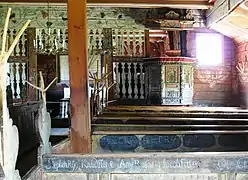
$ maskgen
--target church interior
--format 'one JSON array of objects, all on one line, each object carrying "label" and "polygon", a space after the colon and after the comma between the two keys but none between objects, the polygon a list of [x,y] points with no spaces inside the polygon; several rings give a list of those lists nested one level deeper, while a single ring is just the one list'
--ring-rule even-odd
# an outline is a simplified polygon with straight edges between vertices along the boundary
[{"label": "church interior", "polygon": [[[7,61],[6,74],[6,99],[10,117],[18,130],[19,138],[19,148],[15,167],[19,172],[22,179],[44,179],[48,180],[63,179],[79,179],[110,180],[135,179],[204,180],[248,180],[248,69],[248,30],[248,0],[169,0],[165,1],[161,0],[131,0],[120,2],[113,0],[71,0],[5,0],[0,2],[0,24],[4,27],[6,12],[11,8],[7,33],[6,49],[9,49],[22,25],[28,20],[32,21],[21,36],[16,46]],[[48,120],[43,114],[44,106],[49,116]],[[9,174],[2,163],[4,173]],[[4,31],[2,27],[1,37]]]}]

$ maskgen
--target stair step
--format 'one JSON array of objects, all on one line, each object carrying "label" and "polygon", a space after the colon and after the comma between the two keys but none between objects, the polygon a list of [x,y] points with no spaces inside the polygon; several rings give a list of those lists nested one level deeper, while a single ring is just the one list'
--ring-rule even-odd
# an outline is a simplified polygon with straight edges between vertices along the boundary
[{"label": "stair step", "polygon": [[156,117],[142,116],[136,115],[138,116],[129,116],[131,117],[125,116],[114,117],[108,116],[103,116],[95,117],[92,119],[97,120],[120,120],[124,121],[131,120],[157,120],[161,121],[162,120],[179,121],[248,121],[248,119],[232,118],[209,118],[201,117],[196,118],[184,117]]}]

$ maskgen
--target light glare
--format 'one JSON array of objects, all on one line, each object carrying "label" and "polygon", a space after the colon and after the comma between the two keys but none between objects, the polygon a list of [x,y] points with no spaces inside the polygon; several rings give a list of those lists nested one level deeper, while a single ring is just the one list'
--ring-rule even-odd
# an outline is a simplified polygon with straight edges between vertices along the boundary
[{"label": "light glare", "polygon": [[213,65],[218,65],[222,63],[222,39],[221,35],[217,34],[203,33],[198,33],[200,34],[196,34],[196,57],[198,60],[200,65],[212,66]]}]

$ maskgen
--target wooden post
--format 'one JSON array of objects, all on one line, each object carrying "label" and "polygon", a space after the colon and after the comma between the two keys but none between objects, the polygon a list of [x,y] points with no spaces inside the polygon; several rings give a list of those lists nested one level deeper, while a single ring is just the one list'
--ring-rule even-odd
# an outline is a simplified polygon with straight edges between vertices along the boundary
[{"label": "wooden post", "polygon": [[[28,78],[27,78],[29,82],[35,85],[38,85],[37,80],[37,56],[34,50],[34,42],[36,34],[36,29],[34,28],[29,28],[27,29],[27,33],[28,51]],[[37,90],[29,86],[28,89],[28,100],[31,101],[36,101],[38,97],[37,96]]]},{"label": "wooden post", "polygon": [[181,52],[181,56],[186,57],[187,55],[187,46],[186,48],[187,44],[187,31],[183,30],[184,31],[180,31],[180,40],[181,44],[180,42],[181,48],[180,46]]},{"label": "wooden post", "polygon": [[150,57],[150,43],[149,30],[145,30],[145,42],[144,46],[146,46],[144,48],[145,52],[145,56],[148,57]]},{"label": "wooden post", "polygon": [[[107,81],[109,82],[106,82],[110,85],[114,83],[113,80],[113,74],[114,76],[113,67],[113,51],[112,46],[113,48],[112,41],[112,29],[110,28],[103,28],[103,51],[105,51],[105,57],[107,65],[107,72],[104,73],[109,75]],[[113,100],[114,98],[114,90],[112,87],[109,91],[108,98],[108,100]],[[112,74],[109,74],[110,72]]]},{"label": "wooden post", "polygon": [[91,153],[91,131],[90,114],[89,107],[88,84],[88,74],[87,53],[88,49],[87,40],[87,15],[86,13],[87,9],[86,4],[86,0],[68,0],[68,41],[69,39],[68,48],[69,65],[70,83],[70,90],[71,98],[70,96],[71,112],[71,133],[70,137],[71,139],[72,153]]}]

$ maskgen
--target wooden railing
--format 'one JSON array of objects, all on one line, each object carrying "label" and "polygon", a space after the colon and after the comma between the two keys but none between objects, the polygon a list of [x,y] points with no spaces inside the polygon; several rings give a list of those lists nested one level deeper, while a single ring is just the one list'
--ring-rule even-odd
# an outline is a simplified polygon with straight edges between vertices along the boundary
[{"label": "wooden railing", "polygon": [[69,110],[70,104],[69,99],[61,99],[63,100],[55,101],[48,101],[47,103],[47,107],[51,117],[52,118],[56,117],[57,118],[69,118],[70,108]]},{"label": "wooden railing", "polygon": [[10,88],[9,89],[9,93],[11,93],[14,101],[21,100],[25,100],[27,96],[27,84],[26,84],[28,69],[27,70],[28,62],[28,58],[26,57],[13,57],[13,56],[9,58],[8,63],[8,77],[7,84]]},{"label": "wooden railing", "polygon": [[[25,81],[26,81],[28,72],[27,73],[28,59],[28,46],[27,35],[27,31],[25,31],[23,35],[22,35],[10,57],[8,60],[8,64],[7,71],[8,75],[7,84],[10,88],[9,87],[8,92],[12,94],[12,101],[16,102],[17,101],[22,100],[26,98],[26,95],[27,89]],[[18,29],[8,29],[7,34],[8,35],[7,42],[7,50],[13,42],[18,32]],[[0,31],[3,32],[2,28]]]},{"label": "wooden railing", "polygon": [[138,58],[120,57],[114,57],[114,74],[116,85],[116,98],[119,99],[144,99],[145,93],[145,83],[144,85],[145,70],[143,66],[143,63],[142,58]]},{"label": "wooden railing", "polygon": [[112,34],[112,39],[114,50],[114,55],[119,56],[129,56],[140,57],[145,56],[145,35],[144,30],[135,30],[117,29],[113,29]]},{"label": "wooden railing", "polygon": [[[14,49],[14,50],[11,55],[12,56],[21,57],[19,56],[23,57],[27,56],[27,35],[26,30],[22,36],[21,36],[19,41],[18,42],[18,43]],[[8,49],[13,42],[19,30],[17,29],[8,29],[7,34],[8,38],[7,43],[7,47]],[[3,32],[2,28],[1,31],[2,32]]]}]

